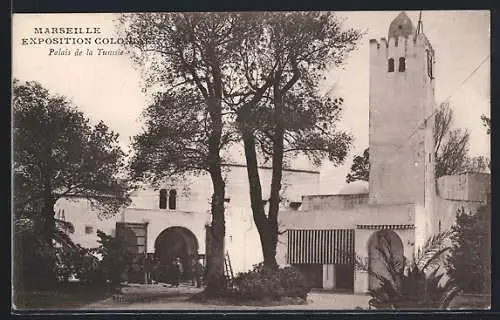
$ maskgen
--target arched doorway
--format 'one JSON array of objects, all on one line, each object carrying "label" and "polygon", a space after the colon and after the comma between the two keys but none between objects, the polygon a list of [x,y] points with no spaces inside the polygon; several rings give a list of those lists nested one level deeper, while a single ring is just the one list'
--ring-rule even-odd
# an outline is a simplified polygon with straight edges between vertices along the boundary
[{"label": "arched doorway", "polygon": [[391,279],[390,275],[389,268],[398,269],[404,267],[404,249],[402,240],[397,233],[391,230],[381,230],[374,233],[370,238],[368,242],[369,274],[369,289],[377,289],[380,285],[380,281],[374,274],[390,279]]},{"label": "arched doorway", "polygon": [[173,261],[175,258],[180,257],[182,262],[184,271],[183,276],[183,280],[192,279],[192,260],[198,256],[198,242],[195,235],[188,229],[183,227],[169,227],[161,232],[155,241],[155,259],[159,262],[161,270],[160,275],[160,281],[168,282],[169,280],[168,273]]}]

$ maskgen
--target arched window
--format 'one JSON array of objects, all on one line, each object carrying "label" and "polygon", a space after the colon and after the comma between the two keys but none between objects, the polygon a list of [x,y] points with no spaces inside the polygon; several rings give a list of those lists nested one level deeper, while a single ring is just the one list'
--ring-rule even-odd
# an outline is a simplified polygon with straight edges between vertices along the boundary
[{"label": "arched window", "polygon": [[176,191],[177,190],[173,189],[169,191],[168,208],[171,210],[175,210],[176,208]]},{"label": "arched window", "polygon": [[388,72],[394,72],[394,59],[392,58],[391,57],[388,61]]},{"label": "arched window", "polygon": [[397,71],[401,72],[404,72],[406,69],[405,59],[406,58],[402,57],[400,58],[399,59],[399,70]]},{"label": "arched window", "polygon": [[438,227],[438,233],[441,233],[441,220],[439,220]]},{"label": "arched window", "polygon": [[167,190],[165,189],[160,189],[159,200],[159,208],[162,209],[166,209],[167,207]]}]

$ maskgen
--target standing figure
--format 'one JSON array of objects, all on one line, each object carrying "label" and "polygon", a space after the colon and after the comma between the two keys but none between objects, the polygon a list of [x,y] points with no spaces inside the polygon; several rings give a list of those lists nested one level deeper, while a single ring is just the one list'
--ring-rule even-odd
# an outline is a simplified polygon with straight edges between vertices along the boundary
[{"label": "standing figure", "polygon": [[151,283],[158,283],[162,281],[162,273],[160,261],[159,261],[155,259],[152,261],[151,272]]},{"label": "standing figure", "polygon": [[178,287],[180,283],[183,272],[183,266],[180,257],[178,257],[173,261],[172,266],[173,271],[172,278],[173,276],[173,281],[172,285],[176,287]]},{"label": "standing figure", "polygon": [[194,286],[195,286],[196,273],[195,270],[196,262],[196,258],[192,258],[191,263],[191,281],[192,279],[191,285]]},{"label": "standing figure", "polygon": [[199,260],[195,260],[193,271],[194,275],[194,279],[196,282],[196,287],[199,288],[201,287],[201,279],[203,272],[203,267],[200,261]]},{"label": "standing figure", "polygon": [[145,283],[147,284],[151,284],[152,282],[152,273],[153,263],[152,256],[149,254],[145,253],[144,265]]}]

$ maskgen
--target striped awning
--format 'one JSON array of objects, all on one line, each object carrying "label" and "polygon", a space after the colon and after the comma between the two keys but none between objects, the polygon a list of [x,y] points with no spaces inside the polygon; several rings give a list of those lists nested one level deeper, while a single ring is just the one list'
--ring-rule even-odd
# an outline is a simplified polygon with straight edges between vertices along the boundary
[{"label": "striped awning", "polygon": [[356,228],[359,229],[374,229],[378,230],[387,229],[397,230],[408,229],[413,229],[416,227],[412,224],[408,224],[388,225],[377,225],[371,224],[369,225],[356,225]]},{"label": "striped awning", "polygon": [[287,260],[289,264],[345,264],[353,262],[354,254],[354,229],[332,229],[330,230],[287,230],[288,236]]}]

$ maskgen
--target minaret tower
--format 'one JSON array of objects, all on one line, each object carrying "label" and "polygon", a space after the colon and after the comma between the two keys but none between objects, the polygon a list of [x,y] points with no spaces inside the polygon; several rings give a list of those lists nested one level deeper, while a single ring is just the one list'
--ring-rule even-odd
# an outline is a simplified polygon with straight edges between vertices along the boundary
[{"label": "minaret tower", "polygon": [[370,175],[369,179],[371,204],[394,204],[412,203],[428,214],[432,213],[432,202],[435,193],[434,172],[433,114],[435,106],[434,93],[434,50],[423,33],[420,20],[417,30],[408,16],[403,11],[389,24],[388,39],[370,40],[370,64],[369,127]]}]

